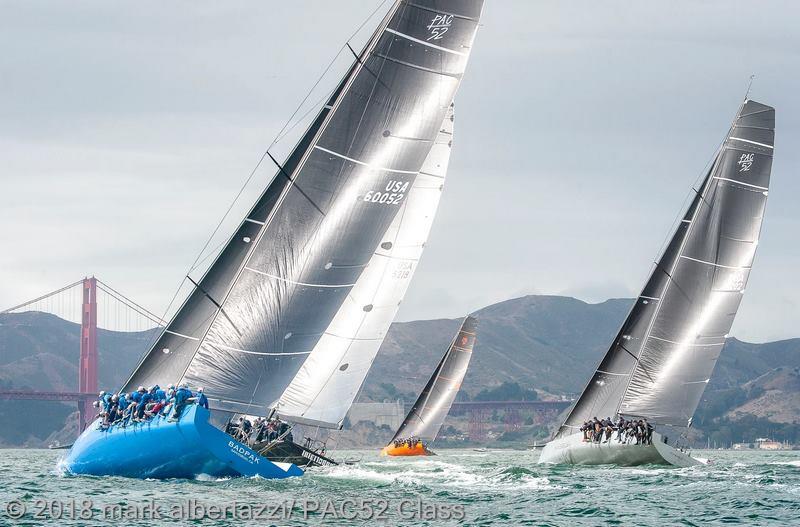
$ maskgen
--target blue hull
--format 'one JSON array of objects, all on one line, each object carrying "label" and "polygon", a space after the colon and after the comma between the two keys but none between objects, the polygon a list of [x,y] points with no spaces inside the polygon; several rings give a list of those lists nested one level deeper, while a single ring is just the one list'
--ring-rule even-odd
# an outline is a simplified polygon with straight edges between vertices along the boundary
[{"label": "blue hull", "polygon": [[139,478],[192,478],[202,474],[217,477],[258,476],[271,479],[302,475],[303,471],[294,464],[273,462],[258,454],[210,424],[208,410],[192,405],[187,407],[178,422],[170,422],[164,418],[153,419],[144,423],[131,423],[127,427],[115,426],[108,430],[99,430],[97,422],[89,426],[76,441],[63,462],[64,469],[73,474],[86,475],[106,475]]}]

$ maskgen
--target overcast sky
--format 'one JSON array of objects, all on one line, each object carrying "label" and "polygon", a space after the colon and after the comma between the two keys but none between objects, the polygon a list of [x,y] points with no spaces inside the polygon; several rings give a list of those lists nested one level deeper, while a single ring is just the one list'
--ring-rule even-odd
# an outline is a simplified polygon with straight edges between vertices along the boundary
[{"label": "overcast sky", "polygon": [[[749,75],[757,74],[751,97],[777,108],[776,148],[769,204],[754,269],[732,334],[744,340],[761,341],[800,336],[800,258],[797,166],[800,161],[800,4],[793,1],[582,1],[487,0],[482,26],[456,104],[456,129],[448,182],[427,248],[399,318],[456,317],[499,300],[532,293],[570,295],[590,302],[637,295],[689,192],[726,132],[746,90]],[[2,309],[92,273],[156,312],[163,311],[182,278],[261,155],[345,41],[378,4],[379,0],[264,2],[4,2],[0,26],[0,303]],[[235,221],[274,174],[272,166],[258,171],[232,215]],[[317,93],[333,84],[348,58],[341,56]],[[359,46],[376,23],[373,19],[353,41]],[[274,150],[281,155],[291,136]]]}]

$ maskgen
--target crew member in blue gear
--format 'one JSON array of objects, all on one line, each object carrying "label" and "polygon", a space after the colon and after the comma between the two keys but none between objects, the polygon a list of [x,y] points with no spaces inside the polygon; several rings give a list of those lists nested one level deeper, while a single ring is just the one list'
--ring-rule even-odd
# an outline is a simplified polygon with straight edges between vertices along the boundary
[{"label": "crew member in blue gear", "polygon": [[202,408],[209,409],[208,400],[204,393],[204,388],[200,387],[197,391],[196,396],[195,394],[196,400],[196,404]]},{"label": "crew member in blue gear", "polygon": [[105,412],[109,411],[111,404],[111,394],[105,392],[104,390],[99,393],[99,400],[100,404]]},{"label": "crew member in blue gear", "polygon": [[191,392],[188,388],[188,384],[184,383],[177,388],[175,395],[175,402],[174,406],[175,408],[171,421],[175,421],[179,419],[181,415],[184,408],[188,402],[188,400],[191,396]]},{"label": "crew member in blue gear", "polygon": [[137,390],[131,394],[132,396],[133,402],[135,402],[137,406],[141,399],[142,394],[146,391],[144,387],[143,386],[139,386]]},{"label": "crew member in blue gear", "polygon": [[157,402],[166,402],[166,392],[159,385],[155,385],[155,392],[154,394],[156,403]]},{"label": "crew member in blue gear", "polygon": [[125,392],[120,392],[118,396],[118,402],[117,400],[118,410],[118,420],[124,421],[126,416],[126,410],[130,403],[130,400]]},{"label": "crew member in blue gear", "polygon": [[152,401],[152,394],[150,393],[142,387],[141,389],[139,401],[137,405],[136,412],[136,416],[137,420],[144,420],[144,412],[146,408],[148,402]]}]

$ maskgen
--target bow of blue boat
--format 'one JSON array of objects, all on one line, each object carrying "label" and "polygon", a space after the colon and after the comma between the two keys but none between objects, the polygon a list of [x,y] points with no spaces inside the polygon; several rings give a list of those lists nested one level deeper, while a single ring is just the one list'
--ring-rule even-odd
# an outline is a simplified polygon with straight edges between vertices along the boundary
[{"label": "bow of blue boat", "polygon": [[89,426],[76,441],[61,464],[68,473],[80,475],[106,475],[139,478],[192,478],[202,474],[217,477],[258,476],[269,479],[283,478],[303,475],[303,471],[294,464],[272,462],[209,423],[209,411],[195,405],[187,407],[180,419],[174,422],[161,416],[142,423],[131,423],[124,427],[118,424],[104,430],[100,428],[97,421]]}]

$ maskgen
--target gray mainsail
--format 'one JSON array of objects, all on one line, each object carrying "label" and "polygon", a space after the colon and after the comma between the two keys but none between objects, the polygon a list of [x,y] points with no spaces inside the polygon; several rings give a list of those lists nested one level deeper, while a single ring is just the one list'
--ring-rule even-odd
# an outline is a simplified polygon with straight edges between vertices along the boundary
[{"label": "gray mainsail", "polygon": [[[482,0],[396,1],[352,67],[268,188],[127,383],[128,388],[180,380],[205,387],[213,408],[242,413],[261,413],[274,406],[325,336],[333,334],[332,324],[346,303],[357,300],[351,295],[378,250],[391,254],[392,244],[385,239],[437,138],[464,71],[482,8]],[[382,310],[366,302],[356,310],[362,324]],[[348,368],[341,366],[326,376],[348,375]]]},{"label": "gray mainsail", "polygon": [[689,425],[727,337],[743,295],[758,243],[768,192],[774,144],[774,108],[747,99],[740,109],[702,184],[614,341],[556,436],[570,435],[587,419],[619,415],[643,417],[655,423],[680,427]]},{"label": "gray mainsail", "polygon": [[436,437],[451,407],[468,368],[476,338],[477,322],[474,317],[468,316],[464,320],[458,332],[417,400],[392,439],[407,439],[413,437],[432,442]]}]

